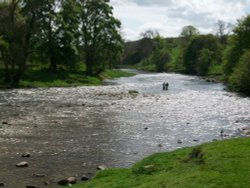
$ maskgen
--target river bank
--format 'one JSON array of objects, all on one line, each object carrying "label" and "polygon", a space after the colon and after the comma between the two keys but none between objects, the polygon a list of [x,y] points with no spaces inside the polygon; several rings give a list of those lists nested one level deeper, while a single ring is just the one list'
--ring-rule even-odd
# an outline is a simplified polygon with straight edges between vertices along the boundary
[{"label": "river bank", "polygon": [[[127,77],[135,75],[135,74],[124,71],[118,69],[106,70],[100,74],[96,76],[91,76],[87,75],[85,71],[72,71],[66,70],[68,71],[61,69],[54,73],[49,71],[46,69],[33,69],[26,73],[23,77],[23,78],[20,82],[18,88],[33,88],[56,87],[66,87],[89,86],[94,86],[101,85],[105,79],[112,79],[122,77]],[[13,88],[13,86],[6,84],[2,79],[0,82],[0,89],[9,89]],[[3,79],[4,72],[0,68],[0,78],[2,77]]]},{"label": "river bank", "polygon": [[183,187],[190,188],[207,187],[205,188],[216,187],[224,188],[233,187],[238,187],[245,188],[249,187],[250,182],[249,178],[250,172],[249,170],[250,166],[249,162],[250,152],[250,138],[239,138],[213,142],[194,147],[180,149],[172,152],[162,153],[157,153],[150,156],[135,164],[131,168],[121,169],[115,169],[105,170],[98,173],[93,180],[86,184],[72,186],[75,188],[113,188],[117,187],[122,188],[141,188],[164,187],[179,188]]}]

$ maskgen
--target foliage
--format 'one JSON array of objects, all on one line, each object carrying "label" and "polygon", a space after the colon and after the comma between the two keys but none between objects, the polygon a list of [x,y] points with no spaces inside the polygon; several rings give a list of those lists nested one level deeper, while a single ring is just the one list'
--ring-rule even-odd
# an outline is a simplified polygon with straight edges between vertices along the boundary
[{"label": "foliage", "polygon": [[249,169],[250,167],[249,159],[250,155],[250,145],[249,138],[239,138],[237,139],[227,140],[205,144],[200,147],[184,148],[172,152],[162,153],[157,153],[144,159],[136,164],[131,168],[127,169],[111,169],[99,172],[93,180],[86,184],[73,186],[75,188],[113,188],[117,187],[122,188],[142,188],[163,187],[180,188],[185,187],[187,188],[202,187],[210,188],[215,187],[225,188],[232,187],[249,187],[250,181],[249,177],[250,173]]},{"label": "foliage", "polygon": [[237,91],[243,92],[249,95],[250,95],[250,50],[247,50],[243,55],[240,60],[231,76],[230,75],[229,83],[231,88]]},{"label": "foliage", "polygon": [[181,32],[180,35],[182,37],[186,40],[190,40],[191,38],[200,34],[199,30],[193,26],[192,25],[188,25],[183,27]]},{"label": "foliage", "polygon": [[118,70],[112,69],[114,70],[108,69],[101,73],[101,77],[105,78],[109,78],[109,79],[113,78],[126,77],[130,77],[136,75],[133,73],[127,72],[122,70]]},{"label": "foliage", "polygon": [[184,66],[186,70],[186,73],[191,74],[206,75],[208,71],[210,66],[214,64],[220,64],[221,62],[221,49],[217,38],[212,35],[202,35],[195,37],[189,44],[185,50],[184,55]]},{"label": "foliage", "polygon": [[120,21],[113,17],[112,10],[108,0],[101,1],[93,0],[85,0],[81,1],[75,0],[46,0],[42,1],[32,0],[15,0],[11,1],[0,1],[0,61],[5,69],[5,84],[17,86],[25,73],[29,71],[29,67],[37,66],[43,68],[47,66],[52,74],[61,71],[61,67],[66,68],[70,71],[76,71],[81,63],[86,63],[88,74],[98,74],[106,68],[113,68],[119,60],[123,46],[123,41],[120,35],[119,30],[121,24]]},{"label": "foliage", "polygon": [[224,70],[226,75],[228,76],[233,73],[234,69],[239,61],[244,52],[244,50],[249,49],[250,49],[250,15],[248,15],[248,16],[240,20],[238,20],[238,24],[237,25],[233,31],[234,34],[233,35],[231,38],[231,40],[224,57]]},{"label": "foliage", "polygon": [[106,66],[112,67],[116,61],[117,61],[122,50],[123,41],[119,32],[119,29],[121,25],[120,21],[113,17],[112,8],[109,4],[109,0],[99,1],[95,0],[91,1],[81,1],[81,25],[82,41],[84,48],[85,62],[87,66],[87,74],[97,74],[104,70]]},{"label": "foliage", "polygon": [[171,61],[171,56],[168,50],[168,47],[165,39],[159,36],[153,39],[155,44],[155,48],[149,57],[142,62],[142,64],[147,65],[154,65],[155,69],[156,72],[160,72],[168,70],[167,69],[167,63]]}]

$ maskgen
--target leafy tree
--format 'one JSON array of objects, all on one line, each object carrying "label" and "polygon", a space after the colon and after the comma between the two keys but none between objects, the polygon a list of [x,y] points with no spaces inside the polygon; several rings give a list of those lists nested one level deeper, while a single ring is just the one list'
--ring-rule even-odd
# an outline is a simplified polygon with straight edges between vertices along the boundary
[{"label": "leafy tree", "polygon": [[231,76],[230,77],[229,81],[230,87],[237,91],[239,91],[247,93],[249,96],[250,94],[250,50],[247,50],[240,59],[240,60]]},{"label": "leafy tree", "polygon": [[183,27],[181,32],[180,35],[182,37],[186,40],[188,41],[189,40],[193,37],[200,34],[199,30],[193,26],[192,25],[188,25]]},{"label": "leafy tree", "polygon": [[81,0],[81,37],[84,48],[84,56],[88,74],[97,74],[104,70],[108,64],[111,65],[116,61],[117,61],[122,50],[123,45],[123,41],[120,34],[119,29],[121,25],[120,21],[113,17],[112,8],[109,4],[109,0],[101,0],[103,1],[95,0]]},{"label": "leafy tree", "polygon": [[211,63],[215,63],[220,64],[221,62],[221,49],[217,38],[212,35],[201,35],[194,38],[187,47],[184,53],[184,66],[186,70],[186,73],[193,74],[206,75],[208,69],[211,64]]},{"label": "leafy tree", "polygon": [[59,15],[56,9],[59,5],[59,1],[53,0],[44,0],[40,2],[40,5],[36,11],[37,16],[36,21],[36,34],[34,37],[35,45],[36,49],[40,52],[40,56],[45,58],[49,60],[49,67],[52,72],[56,72],[57,68],[58,62],[60,59],[61,54],[60,47],[59,35],[61,34],[59,29],[61,18],[60,20]]},{"label": "leafy tree", "polygon": [[206,48],[202,48],[204,49],[201,49],[199,54],[198,57],[196,71],[198,75],[206,75],[209,69],[209,68],[213,63],[213,61],[217,60],[215,59],[214,58],[214,52]]},{"label": "leafy tree", "polygon": [[238,20],[238,24],[237,25],[233,31],[233,35],[232,35],[230,43],[225,55],[224,70],[226,75],[229,76],[233,71],[240,59],[246,49],[250,49],[250,15],[248,15],[248,16],[240,20]]},{"label": "leafy tree", "polygon": [[155,47],[153,51],[149,57],[145,60],[144,60],[143,64],[148,65],[154,65],[155,67],[155,71],[159,72],[166,71],[167,71],[167,63],[170,62],[171,58],[171,56],[168,49],[168,46],[165,39],[159,36],[158,36],[153,39],[155,44],[154,45]]},{"label": "leafy tree", "polygon": [[5,82],[12,84],[16,86],[18,85],[21,78],[26,68],[27,60],[29,56],[30,52],[30,47],[32,32],[34,27],[35,15],[33,10],[30,5],[34,1],[11,0],[13,1],[5,1],[0,3],[0,36],[2,37],[1,48],[0,47],[1,53],[1,58],[4,64],[5,70]]},{"label": "leafy tree", "polygon": [[61,0],[61,10],[59,13],[60,21],[61,19],[60,25],[58,29],[60,30],[59,37],[60,49],[61,53],[60,55],[64,65],[66,65],[72,69],[76,69],[76,63],[79,61],[80,57],[80,51],[79,53],[80,43],[79,39],[80,35],[79,27],[80,25],[80,4],[76,1],[78,0]]}]

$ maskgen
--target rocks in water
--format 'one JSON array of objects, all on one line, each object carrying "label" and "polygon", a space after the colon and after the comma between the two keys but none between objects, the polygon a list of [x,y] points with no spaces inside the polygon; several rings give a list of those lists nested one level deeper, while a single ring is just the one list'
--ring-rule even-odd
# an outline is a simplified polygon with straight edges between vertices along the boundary
[{"label": "rocks in water", "polygon": [[103,165],[101,165],[97,167],[97,170],[106,170],[107,168],[107,166]]},{"label": "rocks in water", "polygon": [[26,188],[38,188],[38,186],[32,185],[27,185]]},{"label": "rocks in water", "polygon": [[158,144],[158,147],[163,147],[162,144]]},{"label": "rocks in water", "polygon": [[16,164],[16,168],[17,167],[21,168],[28,167],[28,162],[24,161],[22,162],[20,162]]},{"label": "rocks in water", "polygon": [[76,184],[77,180],[76,177],[70,177],[68,178],[67,179],[68,183],[71,184]]},{"label": "rocks in water", "polygon": [[145,127],[144,130],[148,130],[148,127]]},{"label": "rocks in water", "polygon": [[198,142],[200,140],[196,139],[193,139],[194,142]]},{"label": "rocks in water", "polygon": [[67,179],[64,179],[60,180],[56,183],[59,185],[63,186],[67,186],[69,183]]},{"label": "rocks in water", "polygon": [[3,125],[7,125],[9,123],[5,121],[2,122]]},{"label": "rocks in water", "polygon": [[0,183],[0,187],[4,187],[5,185],[5,183],[1,182]]},{"label": "rocks in water", "polygon": [[182,141],[181,140],[177,140],[178,145],[179,144],[182,144]]},{"label": "rocks in water", "polygon": [[82,182],[83,181],[88,181],[90,178],[88,176],[84,175],[81,177]]},{"label": "rocks in water", "polygon": [[59,180],[57,183],[57,184],[63,186],[67,186],[72,184],[76,184],[77,180],[77,178],[75,177],[68,177],[70,178]]},{"label": "rocks in water", "polygon": [[132,94],[139,94],[139,92],[135,90],[129,90],[129,92],[127,93]]},{"label": "rocks in water", "polygon": [[44,174],[33,174],[32,176],[36,178],[42,178],[47,176]]},{"label": "rocks in water", "polygon": [[21,155],[23,158],[27,158],[31,157],[31,154],[30,153],[24,153]]}]

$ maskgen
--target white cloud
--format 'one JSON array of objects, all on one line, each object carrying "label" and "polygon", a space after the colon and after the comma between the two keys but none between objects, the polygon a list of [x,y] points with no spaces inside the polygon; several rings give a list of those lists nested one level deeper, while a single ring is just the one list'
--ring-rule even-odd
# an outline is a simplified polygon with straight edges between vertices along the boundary
[{"label": "white cloud", "polygon": [[111,4],[114,8],[114,15],[123,22],[123,31],[125,34],[125,39],[132,40],[138,39],[140,33],[148,29],[157,29],[162,35],[167,37],[178,36],[183,26],[188,25],[192,25],[198,28],[203,33],[213,32],[215,24],[219,19],[228,22],[235,23],[237,19],[250,13],[250,0],[177,0],[179,1],[170,0],[111,0]]}]

